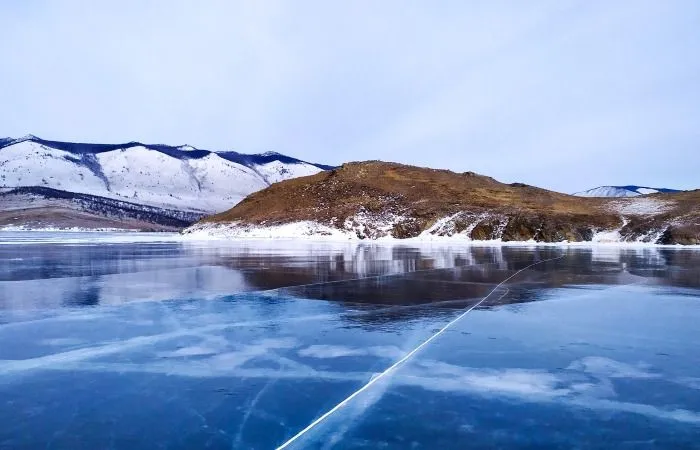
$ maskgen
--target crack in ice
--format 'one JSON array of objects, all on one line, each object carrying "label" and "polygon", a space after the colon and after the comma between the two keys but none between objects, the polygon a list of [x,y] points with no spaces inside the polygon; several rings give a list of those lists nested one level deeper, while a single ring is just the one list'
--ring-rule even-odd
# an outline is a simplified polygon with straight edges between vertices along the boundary
[{"label": "crack in ice", "polygon": [[316,419],[303,429],[279,446],[278,445],[277,450],[282,450],[288,447],[327,418],[350,402],[352,400],[391,373],[417,353],[423,348],[442,334],[459,321],[469,313],[479,306],[504,284],[519,274],[539,264],[564,258],[566,254],[558,257],[541,260],[535,263],[529,265],[519,270],[501,282],[483,298],[478,302],[467,309],[454,319],[449,322],[420,344],[382,372],[372,378],[368,382],[325,413]]}]

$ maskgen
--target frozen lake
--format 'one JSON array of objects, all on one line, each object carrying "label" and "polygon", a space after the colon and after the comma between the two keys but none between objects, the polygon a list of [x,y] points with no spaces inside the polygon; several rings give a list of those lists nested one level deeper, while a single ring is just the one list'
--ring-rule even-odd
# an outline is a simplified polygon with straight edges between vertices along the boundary
[{"label": "frozen lake", "polygon": [[[661,248],[422,245],[284,242],[184,242],[167,235],[106,235],[19,233],[1,233],[0,248],[0,448],[102,449],[203,448],[274,449],[313,424],[286,448],[405,449],[521,448],[526,449],[615,448],[623,449],[700,448],[700,250]],[[384,372],[444,328],[441,333],[392,370]]]}]

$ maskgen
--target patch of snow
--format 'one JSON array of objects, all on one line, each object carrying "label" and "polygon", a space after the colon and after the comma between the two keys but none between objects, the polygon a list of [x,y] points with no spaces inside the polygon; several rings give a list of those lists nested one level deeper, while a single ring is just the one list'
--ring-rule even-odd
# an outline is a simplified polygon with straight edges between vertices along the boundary
[{"label": "patch of snow", "polygon": [[643,195],[658,193],[659,193],[659,189],[641,187],[636,189],[637,192]]},{"label": "patch of snow", "polygon": [[622,242],[622,238],[621,231],[622,227],[616,229],[610,230],[602,230],[595,233],[594,234],[590,242],[599,243],[613,243]]},{"label": "patch of snow", "polygon": [[667,230],[670,227],[666,226],[657,230],[652,230],[645,234],[639,236],[636,240],[637,242],[646,243],[655,243],[659,241],[659,240]]},{"label": "patch of snow", "polygon": [[[471,235],[474,229],[481,223],[487,220],[495,222],[498,221],[498,225],[493,232],[494,239],[490,240],[495,242],[501,241],[504,230],[508,223],[508,219],[499,215],[487,213],[477,214],[470,214],[462,212],[458,213],[438,219],[435,224],[421,233],[420,237],[424,239],[430,239],[446,237],[451,237],[471,241]],[[457,231],[457,220],[467,224],[461,231]]]},{"label": "patch of snow", "polygon": [[217,239],[235,239],[239,238],[270,239],[308,238],[319,239],[360,239],[352,233],[311,221],[301,221],[283,224],[256,226],[234,222],[227,224],[197,224],[185,230],[184,235],[192,239],[212,238]]},{"label": "patch of snow", "polygon": [[624,215],[656,215],[664,213],[671,209],[676,204],[671,201],[652,198],[635,198],[633,199],[625,199],[611,202],[607,207],[609,211],[618,213]]},{"label": "patch of snow", "polygon": [[462,215],[462,212],[458,212],[458,213],[438,219],[432,226],[422,232],[423,235],[441,235],[441,236],[454,234],[454,220]]},{"label": "patch of snow", "polygon": [[273,161],[268,163],[255,166],[256,171],[270,184],[289,179],[306,176],[313,175],[322,171],[318,167],[305,163],[286,164],[279,161]]},{"label": "patch of snow", "polygon": [[391,213],[370,213],[363,208],[354,215],[346,218],[343,224],[344,230],[355,235],[360,239],[369,238],[374,239],[381,238],[392,237],[392,230],[395,225],[411,220],[406,217]]}]

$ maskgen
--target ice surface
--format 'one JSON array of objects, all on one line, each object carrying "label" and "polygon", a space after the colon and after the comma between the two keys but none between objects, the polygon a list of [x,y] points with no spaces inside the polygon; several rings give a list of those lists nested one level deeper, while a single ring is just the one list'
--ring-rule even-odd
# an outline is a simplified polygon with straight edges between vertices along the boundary
[{"label": "ice surface", "polygon": [[275,448],[391,366],[498,284],[535,261],[566,256],[523,271],[504,285],[499,292],[429,344],[396,371],[379,380],[307,434],[293,448],[463,448],[465,441],[476,447],[622,447],[633,441],[638,448],[693,448],[700,432],[699,278],[700,254],[697,250],[641,247],[464,246],[269,242],[91,241],[62,244],[48,234],[44,241],[5,243],[0,253],[0,448],[153,448],[153,443],[174,448]]}]

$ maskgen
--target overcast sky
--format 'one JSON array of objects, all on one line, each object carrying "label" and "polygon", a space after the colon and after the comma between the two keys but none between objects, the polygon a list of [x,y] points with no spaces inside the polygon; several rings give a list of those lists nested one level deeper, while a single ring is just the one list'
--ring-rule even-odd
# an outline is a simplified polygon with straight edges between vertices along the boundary
[{"label": "overcast sky", "polygon": [[314,162],[339,164],[345,161],[377,159],[487,174],[505,182],[518,181],[567,192],[608,184],[638,184],[689,189],[700,187],[700,0],[569,1],[389,1],[180,1],[172,0],[0,1],[0,135],[16,137],[31,133],[47,139],[112,143],[136,140],[148,143],[190,144],[200,148],[251,153],[272,150]]}]

